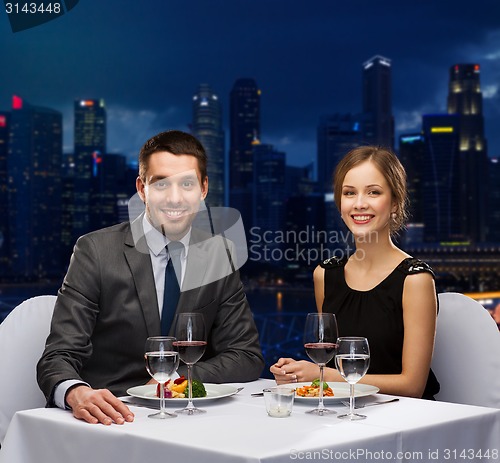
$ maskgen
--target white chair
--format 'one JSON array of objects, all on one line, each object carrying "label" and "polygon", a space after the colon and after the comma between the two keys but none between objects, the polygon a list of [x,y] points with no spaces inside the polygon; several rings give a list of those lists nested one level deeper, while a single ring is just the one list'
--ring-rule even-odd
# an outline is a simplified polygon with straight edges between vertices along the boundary
[{"label": "white chair", "polygon": [[16,306],[0,325],[0,446],[3,441],[9,424],[16,411],[41,407],[45,406],[45,399],[37,384],[36,375],[36,365],[43,351],[48,334],[56,297],[47,295],[31,298]]},{"label": "white chair", "polygon": [[438,317],[434,352],[432,362],[432,368],[441,386],[440,392],[435,396],[437,400],[457,403],[500,408],[500,333],[495,322],[485,308],[474,300],[462,294],[456,293],[442,293],[438,295],[440,308]]}]

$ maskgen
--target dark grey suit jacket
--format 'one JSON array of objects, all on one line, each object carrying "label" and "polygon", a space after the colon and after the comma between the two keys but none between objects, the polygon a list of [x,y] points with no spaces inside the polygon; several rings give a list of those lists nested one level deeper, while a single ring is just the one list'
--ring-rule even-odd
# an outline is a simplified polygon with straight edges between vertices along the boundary
[{"label": "dark grey suit jacket", "polygon": [[[37,367],[38,384],[51,406],[55,386],[64,380],[76,379],[86,381],[94,388],[107,388],[117,396],[124,395],[127,388],[146,383],[150,378],[145,368],[144,349],[146,337],[160,334],[160,316],[150,256],[142,229],[142,215],[132,223],[125,223],[91,233],[82,237],[77,241],[67,274],[59,291],[46,347]],[[232,253],[229,243],[219,236],[211,237],[193,229],[184,280],[189,282],[189,290],[182,290],[176,313],[198,311],[203,313],[209,335],[206,355],[194,366],[193,376],[205,382],[243,382],[257,379],[262,371],[264,363],[253,318],[237,271],[232,271],[227,249]],[[184,375],[186,366],[180,366],[179,373]],[[220,271],[223,266],[229,267],[229,271]]]}]

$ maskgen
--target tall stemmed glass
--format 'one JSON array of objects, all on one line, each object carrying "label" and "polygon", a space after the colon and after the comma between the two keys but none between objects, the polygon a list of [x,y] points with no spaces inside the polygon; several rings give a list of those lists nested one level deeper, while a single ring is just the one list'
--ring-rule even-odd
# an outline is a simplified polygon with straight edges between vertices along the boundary
[{"label": "tall stemmed glass", "polygon": [[307,354],[313,362],[319,365],[320,371],[320,383],[319,400],[317,408],[306,412],[320,415],[331,414],[335,414],[336,412],[325,407],[323,401],[323,386],[324,366],[335,356],[337,345],[336,345],[338,334],[336,319],[334,314],[328,313],[308,313],[304,331],[304,346]]},{"label": "tall stemmed glass", "polygon": [[145,354],[146,368],[148,372],[160,385],[160,412],[148,416],[151,418],[158,419],[175,418],[177,415],[166,412],[164,385],[170,379],[172,374],[177,370],[179,363],[179,356],[174,345],[175,341],[175,337],[161,336],[147,338],[145,345]]},{"label": "tall stemmed glass", "polygon": [[192,388],[192,366],[203,356],[207,344],[206,337],[206,332],[204,318],[201,313],[181,313],[176,317],[175,330],[177,341],[174,343],[178,350],[180,358],[187,366],[188,378],[188,402],[185,408],[175,412],[190,415],[204,413],[207,411],[199,409],[193,405]]},{"label": "tall stemmed glass", "polygon": [[341,419],[356,420],[366,419],[365,415],[354,413],[354,385],[365,375],[368,370],[370,362],[370,353],[368,340],[363,337],[340,337],[338,340],[338,349],[336,357],[336,364],[339,371],[343,378],[349,383],[350,391],[350,404],[349,413],[337,416]]}]

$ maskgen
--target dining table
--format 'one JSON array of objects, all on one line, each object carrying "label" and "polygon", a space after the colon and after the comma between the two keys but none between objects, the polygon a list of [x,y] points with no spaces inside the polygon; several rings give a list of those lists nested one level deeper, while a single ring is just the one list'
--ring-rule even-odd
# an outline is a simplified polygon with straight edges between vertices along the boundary
[{"label": "dining table", "polygon": [[[54,408],[41,408],[16,412],[12,420],[0,451],[0,463],[86,463],[107,462],[252,463],[256,462],[277,463],[298,461],[427,462],[500,462],[500,410],[491,408],[402,397],[395,401],[377,406],[368,406],[356,412],[366,414],[366,419],[357,421],[341,420],[337,415],[346,411],[346,406],[335,396],[327,400],[327,406],[338,413],[320,416],[305,413],[315,406],[316,399],[296,399],[291,416],[282,418],[267,416],[262,390],[275,384],[274,380],[261,379],[249,383],[232,383],[233,392],[210,400],[200,400],[194,403],[207,412],[199,415],[179,415],[175,418],[162,420],[147,418],[153,412],[148,407],[157,407],[157,400],[130,396],[123,397],[135,415],[134,422],[110,426],[91,424],[75,419],[70,411]],[[358,403],[367,405],[395,397],[377,393],[357,398]],[[175,410],[177,404],[167,404],[169,411]]]}]

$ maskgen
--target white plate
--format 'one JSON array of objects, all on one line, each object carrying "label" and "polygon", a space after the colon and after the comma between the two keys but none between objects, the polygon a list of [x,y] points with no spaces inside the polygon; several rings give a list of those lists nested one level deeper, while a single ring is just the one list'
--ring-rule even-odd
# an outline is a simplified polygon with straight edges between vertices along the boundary
[{"label": "white plate", "polygon": [[[195,401],[204,401],[218,399],[231,396],[238,392],[237,388],[230,385],[222,384],[218,384],[204,383],[205,389],[207,393],[206,397],[192,399]],[[152,384],[133,387],[128,389],[127,394],[134,397],[142,399],[155,400],[159,401],[159,399],[156,395],[157,385]],[[165,403],[173,403],[184,402],[188,400],[187,398],[168,398]]]},{"label": "white plate", "polygon": [[[324,403],[329,403],[336,402],[350,398],[349,397],[349,384],[344,382],[328,382],[329,386],[333,389],[334,395],[333,397],[323,397]],[[374,386],[363,384],[356,384],[355,387],[354,398],[363,397],[375,394],[379,392],[379,388]],[[318,397],[303,397],[296,395],[295,398],[296,401],[312,402],[318,402]],[[299,383],[293,384],[293,386],[297,388],[310,385],[310,382]]]}]

